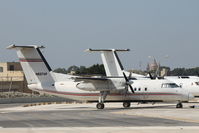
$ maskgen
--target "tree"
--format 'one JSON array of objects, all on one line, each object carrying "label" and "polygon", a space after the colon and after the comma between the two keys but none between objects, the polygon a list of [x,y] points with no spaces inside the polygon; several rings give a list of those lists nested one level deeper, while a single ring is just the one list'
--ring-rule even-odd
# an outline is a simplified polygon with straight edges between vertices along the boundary
[{"label": "tree", "polygon": [[87,68],[88,72],[87,70],[87,74],[100,74],[105,75],[105,70],[103,65],[101,64],[102,65],[97,64],[92,65],[91,67]]},{"label": "tree", "polygon": [[67,70],[68,72],[75,71],[77,71],[75,72],[79,71],[79,67],[74,65],[72,66],[70,66]]},{"label": "tree", "polygon": [[87,72],[87,68],[84,66],[80,66],[79,69],[80,70],[76,73],[81,74],[86,74]]},{"label": "tree", "polygon": [[58,68],[54,70],[54,72],[59,73],[67,74],[69,72],[64,68]]},{"label": "tree", "polygon": [[187,69],[183,68],[176,68],[171,71],[170,70],[170,75],[173,76],[195,76],[193,75],[198,76],[199,74],[199,67],[195,67],[197,68],[191,68]]},{"label": "tree", "polygon": [[54,72],[62,73],[66,74],[67,73],[71,73],[69,72],[73,71],[78,75],[91,75],[95,74],[100,75],[105,75],[105,71],[104,66],[103,64],[95,64],[89,67],[88,68],[84,66],[80,66],[80,67],[74,65],[69,67],[67,70],[64,68],[59,68],[54,70]]}]

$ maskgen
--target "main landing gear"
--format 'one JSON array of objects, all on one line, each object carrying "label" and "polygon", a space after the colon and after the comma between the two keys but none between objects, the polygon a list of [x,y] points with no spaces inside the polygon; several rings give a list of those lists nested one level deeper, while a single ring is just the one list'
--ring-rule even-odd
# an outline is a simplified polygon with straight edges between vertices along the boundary
[{"label": "main landing gear", "polygon": [[104,103],[97,103],[96,108],[99,109],[104,109],[105,106]]},{"label": "main landing gear", "polygon": [[176,108],[183,108],[183,105],[180,101],[178,104],[177,102]]},{"label": "main landing gear", "polygon": [[123,107],[125,108],[129,108],[131,105],[131,103],[129,102],[123,102]]},{"label": "main landing gear", "polygon": [[97,103],[96,108],[99,109],[104,109],[105,106],[104,103],[105,100],[107,95],[108,95],[108,92],[107,91],[104,91],[100,92],[99,102]]}]

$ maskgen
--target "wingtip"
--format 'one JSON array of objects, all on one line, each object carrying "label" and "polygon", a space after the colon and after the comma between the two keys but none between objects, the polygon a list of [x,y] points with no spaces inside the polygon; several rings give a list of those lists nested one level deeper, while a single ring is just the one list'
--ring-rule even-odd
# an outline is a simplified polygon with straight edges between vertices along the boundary
[{"label": "wingtip", "polygon": [[8,46],[7,45],[6,49],[12,49],[16,46],[13,44],[12,44]]},{"label": "wingtip", "polygon": [[89,48],[85,50],[83,51],[85,52],[91,52],[92,50],[93,49]]}]

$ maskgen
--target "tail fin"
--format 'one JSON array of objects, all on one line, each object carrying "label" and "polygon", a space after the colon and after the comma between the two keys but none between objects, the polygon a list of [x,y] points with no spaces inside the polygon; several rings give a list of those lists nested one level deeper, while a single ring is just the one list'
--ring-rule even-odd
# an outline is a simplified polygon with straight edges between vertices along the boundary
[{"label": "tail fin", "polygon": [[42,87],[51,87],[53,86],[55,81],[50,73],[52,70],[44,57],[40,50],[40,48],[44,48],[42,45],[41,47],[33,45],[29,46],[18,46],[12,45],[7,48],[8,49],[15,49],[17,50],[17,54],[23,70],[25,74],[25,76],[29,85],[34,84],[41,84]]},{"label": "tail fin", "polygon": [[124,69],[120,60],[117,54],[117,51],[122,52],[127,51],[131,51],[128,49],[87,49],[87,51],[92,52],[101,52],[101,56],[105,69],[107,77],[108,76],[123,76],[123,71]]}]

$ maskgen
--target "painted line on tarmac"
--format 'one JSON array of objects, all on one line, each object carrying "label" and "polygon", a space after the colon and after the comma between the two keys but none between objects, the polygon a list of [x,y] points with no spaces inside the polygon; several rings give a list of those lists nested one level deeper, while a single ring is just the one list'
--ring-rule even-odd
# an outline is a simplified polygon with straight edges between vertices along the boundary
[{"label": "painted line on tarmac", "polygon": [[117,114],[121,114],[130,115],[137,116],[146,117],[159,118],[171,120],[174,120],[186,122],[199,123],[199,120],[195,120],[186,118],[173,117],[169,116],[153,115],[149,114],[151,115],[141,114],[133,114],[126,112],[113,112],[111,113]]}]

